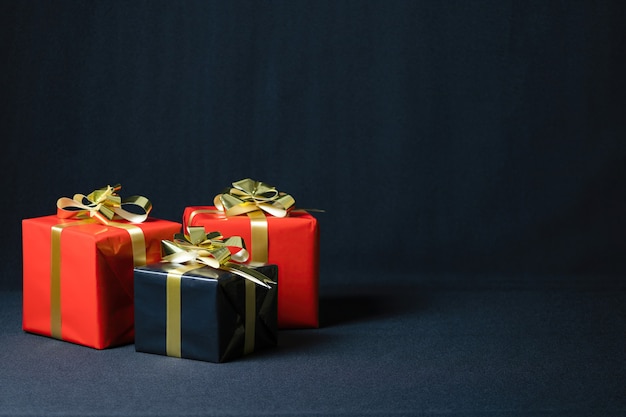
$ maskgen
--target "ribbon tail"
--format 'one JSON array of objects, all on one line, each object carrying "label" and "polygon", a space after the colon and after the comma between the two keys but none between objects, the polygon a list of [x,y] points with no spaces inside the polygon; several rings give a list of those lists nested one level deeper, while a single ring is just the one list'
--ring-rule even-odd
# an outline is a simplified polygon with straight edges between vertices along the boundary
[{"label": "ribbon tail", "polygon": [[81,200],[84,196],[80,195],[76,195],[74,200],[66,197],[62,197],[57,200],[57,217],[62,218],[69,218],[82,216],[87,214],[91,210],[95,207],[82,204]]},{"label": "ribbon tail", "polygon": [[265,281],[275,284],[274,282],[270,280],[264,275],[252,269],[236,264],[229,262],[222,266],[221,265],[221,269],[231,272],[266,288],[272,288]]}]

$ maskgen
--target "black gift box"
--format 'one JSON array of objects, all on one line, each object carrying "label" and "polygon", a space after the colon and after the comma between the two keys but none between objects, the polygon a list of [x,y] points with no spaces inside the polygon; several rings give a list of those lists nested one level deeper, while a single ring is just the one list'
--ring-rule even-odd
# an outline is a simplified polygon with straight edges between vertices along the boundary
[{"label": "black gift box", "polygon": [[[135,333],[135,351],[213,362],[226,362],[263,348],[277,346],[277,284],[269,284],[271,288],[263,287],[231,272],[203,266],[186,266],[166,262],[134,268]],[[277,282],[278,267],[268,264],[252,268],[266,276],[272,281]],[[181,274],[180,270],[195,268]]]}]

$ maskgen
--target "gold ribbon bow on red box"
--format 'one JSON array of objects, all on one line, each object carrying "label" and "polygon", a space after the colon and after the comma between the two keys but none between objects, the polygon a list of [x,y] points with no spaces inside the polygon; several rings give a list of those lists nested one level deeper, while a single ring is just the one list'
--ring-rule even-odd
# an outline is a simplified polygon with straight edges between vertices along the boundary
[{"label": "gold ribbon bow on red box", "polygon": [[[146,197],[140,196],[133,196],[123,199],[116,193],[122,186],[118,184],[114,186],[107,185],[106,187],[95,190],[86,196],[82,194],[75,194],[72,199],[66,197],[62,197],[57,200],[57,216],[61,218],[70,218],[74,217],[81,218],[91,217],[96,219],[103,224],[107,224],[115,218],[120,218],[128,221],[132,223],[141,223],[146,220],[152,208],[152,204]],[[133,206],[137,208],[140,213],[136,213],[125,210],[122,206]]]},{"label": "gold ribbon bow on red box", "polygon": [[232,183],[233,187],[218,195],[214,199],[214,203],[217,209],[224,212],[228,216],[233,216],[258,211],[266,212],[276,217],[285,217],[289,211],[295,204],[295,199],[290,195],[283,192],[279,192],[276,188],[263,182],[253,180],[248,178]]},{"label": "gold ribbon bow on red box", "polygon": [[227,216],[248,215],[251,221],[251,240],[252,248],[251,261],[263,263],[268,262],[268,238],[266,213],[276,217],[286,217],[295,204],[295,200],[291,195],[279,191],[274,187],[266,183],[249,179],[232,182],[232,187],[214,197],[214,204],[216,208]]}]

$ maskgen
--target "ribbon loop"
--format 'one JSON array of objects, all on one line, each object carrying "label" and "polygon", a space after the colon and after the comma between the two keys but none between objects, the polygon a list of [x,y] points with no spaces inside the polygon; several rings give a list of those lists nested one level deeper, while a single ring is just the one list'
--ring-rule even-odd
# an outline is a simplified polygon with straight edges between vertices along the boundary
[{"label": "ribbon loop", "polygon": [[[147,219],[152,207],[151,203],[146,197],[140,196],[133,196],[123,199],[116,193],[122,186],[118,184],[114,186],[107,185],[103,188],[95,190],[86,196],[82,194],[75,194],[72,199],[66,197],[62,197],[57,200],[57,216],[61,218],[70,218],[74,217],[81,218],[92,217],[105,224],[117,217],[124,219],[132,223],[141,223]],[[134,206],[139,213],[134,213],[123,208],[123,206]]]}]

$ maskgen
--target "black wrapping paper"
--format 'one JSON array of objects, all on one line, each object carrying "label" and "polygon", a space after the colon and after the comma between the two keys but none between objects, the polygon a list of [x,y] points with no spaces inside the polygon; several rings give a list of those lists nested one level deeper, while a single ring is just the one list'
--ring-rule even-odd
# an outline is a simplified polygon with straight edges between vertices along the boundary
[{"label": "black wrapping paper", "polygon": [[[277,284],[271,284],[269,289],[259,285],[250,286],[246,289],[246,279],[232,273],[207,267],[203,267],[183,273],[180,283],[180,357],[211,362],[227,362],[244,355],[244,348],[246,325],[246,291],[253,287],[254,295],[254,351],[275,346],[277,342]],[[161,263],[134,268],[135,329],[135,350],[139,352],[168,355],[166,346],[167,334],[167,274],[178,265],[167,263]],[[253,268],[277,283],[278,267],[269,264]]]}]

